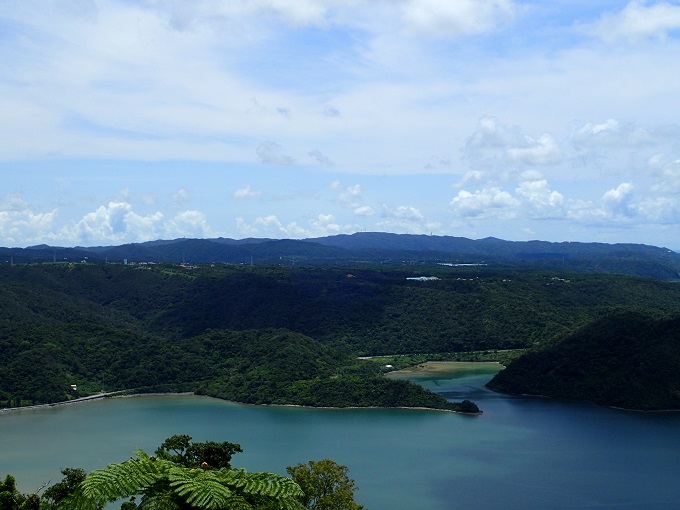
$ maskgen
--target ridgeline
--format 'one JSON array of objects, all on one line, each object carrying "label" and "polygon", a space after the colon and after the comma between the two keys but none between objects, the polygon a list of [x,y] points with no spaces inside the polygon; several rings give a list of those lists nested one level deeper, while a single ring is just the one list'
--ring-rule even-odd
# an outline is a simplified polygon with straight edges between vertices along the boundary
[{"label": "ridgeline", "polygon": [[556,270],[574,272],[623,274],[667,280],[680,280],[680,254],[667,248],[638,244],[614,244],[567,242],[555,243],[540,241],[517,242],[491,238],[475,240],[460,237],[361,232],[352,234],[298,240],[253,238],[237,240],[224,238],[160,240],[116,246],[67,248],[41,245],[24,248],[0,248],[0,263],[69,262],[143,262],[202,264],[217,263],[240,264],[318,266],[350,265],[429,266],[437,264],[472,265],[511,268]]}]

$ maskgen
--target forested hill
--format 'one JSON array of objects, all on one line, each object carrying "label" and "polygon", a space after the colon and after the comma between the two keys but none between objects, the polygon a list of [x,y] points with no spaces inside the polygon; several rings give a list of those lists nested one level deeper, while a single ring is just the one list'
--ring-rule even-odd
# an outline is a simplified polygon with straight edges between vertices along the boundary
[{"label": "forested hill", "polygon": [[637,244],[616,244],[568,242],[554,243],[539,241],[515,242],[492,238],[473,240],[461,237],[416,235],[363,232],[359,233],[301,240],[247,239],[237,240],[220,238],[163,240],[109,247],[85,247],[67,248],[42,245],[25,248],[0,248],[0,262],[8,264],[31,262],[79,262],[85,260],[92,262],[119,262],[125,260],[132,262],[183,263],[195,264],[214,263],[323,265],[328,266],[353,263],[401,265],[466,264],[484,264],[492,267],[556,269],[583,272],[601,272],[634,275],[669,280],[680,280],[680,254],[666,248]]},{"label": "forested hill", "polygon": [[414,385],[395,385],[380,376],[380,365],[355,359],[360,355],[449,352],[535,347],[568,334],[590,322],[620,311],[637,311],[659,316],[680,317],[680,284],[625,276],[445,266],[411,269],[360,264],[338,267],[311,267],[228,265],[202,266],[138,264],[48,263],[0,266],[0,405],[51,402],[98,391],[137,388],[197,391],[240,401],[258,403],[301,403],[309,405],[393,405],[443,407],[446,403]]},{"label": "forested hill", "polygon": [[629,409],[649,410],[680,409],[680,318],[660,319],[636,313],[627,312],[613,315],[597,320],[548,348],[527,354],[512,363],[504,370],[498,373],[488,385],[492,389],[503,392],[590,401],[598,404]]}]

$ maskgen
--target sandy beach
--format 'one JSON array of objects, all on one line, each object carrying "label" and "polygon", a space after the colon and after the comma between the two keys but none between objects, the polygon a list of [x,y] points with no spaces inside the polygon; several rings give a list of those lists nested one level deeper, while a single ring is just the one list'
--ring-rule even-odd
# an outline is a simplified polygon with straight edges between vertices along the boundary
[{"label": "sandy beach", "polygon": [[431,376],[441,374],[454,374],[462,372],[468,372],[483,369],[491,369],[495,370],[500,369],[501,365],[497,362],[442,362],[432,361],[419,364],[415,366],[400,370],[393,371],[387,374],[388,377],[411,377],[420,375],[425,376]]}]

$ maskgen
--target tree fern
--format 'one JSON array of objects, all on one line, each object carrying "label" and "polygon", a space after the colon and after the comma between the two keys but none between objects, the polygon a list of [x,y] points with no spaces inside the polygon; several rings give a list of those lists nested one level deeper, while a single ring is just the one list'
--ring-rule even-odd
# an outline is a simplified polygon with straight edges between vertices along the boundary
[{"label": "tree fern", "polygon": [[84,498],[101,502],[114,501],[121,498],[139,494],[162,478],[175,465],[166,461],[157,461],[143,452],[137,451],[136,457],[119,464],[110,464],[104,469],[94,471],[81,483],[80,492]]},{"label": "tree fern", "polygon": [[176,467],[168,473],[169,484],[173,491],[192,506],[207,510],[214,510],[222,508],[228,508],[227,504],[234,496],[233,492],[226,486],[220,482],[215,472],[196,469],[191,470],[179,467]]},{"label": "tree fern", "polygon": [[140,508],[144,508],[146,510],[181,510],[182,506],[176,495],[169,491],[155,491],[144,494],[139,505]]},{"label": "tree fern", "polygon": [[213,510],[251,509],[256,508],[298,510],[302,508],[297,498],[302,492],[299,486],[290,478],[272,473],[248,473],[244,469],[230,470],[210,470],[206,464],[203,469],[185,467],[166,460],[151,457],[139,450],[135,457],[119,464],[110,464],[104,469],[94,471],[87,476],[69,503],[69,508],[76,510],[101,509],[106,503],[124,498],[140,496],[139,508],[145,510],[177,510],[190,509]]},{"label": "tree fern", "polygon": [[268,472],[248,473],[243,469],[235,469],[225,472],[221,472],[220,475],[224,483],[249,493],[272,497],[278,497],[287,498],[302,495],[300,487],[291,479],[287,477]]}]

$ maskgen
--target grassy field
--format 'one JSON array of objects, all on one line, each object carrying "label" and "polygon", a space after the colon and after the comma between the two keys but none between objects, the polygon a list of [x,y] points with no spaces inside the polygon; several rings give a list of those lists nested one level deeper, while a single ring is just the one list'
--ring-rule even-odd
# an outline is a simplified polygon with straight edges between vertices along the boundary
[{"label": "grassy field", "polygon": [[527,349],[512,349],[510,350],[493,350],[447,353],[415,354],[393,355],[377,356],[366,358],[385,367],[390,366],[389,370],[400,370],[415,366],[432,361],[482,362],[497,362],[505,366],[525,353]]}]

